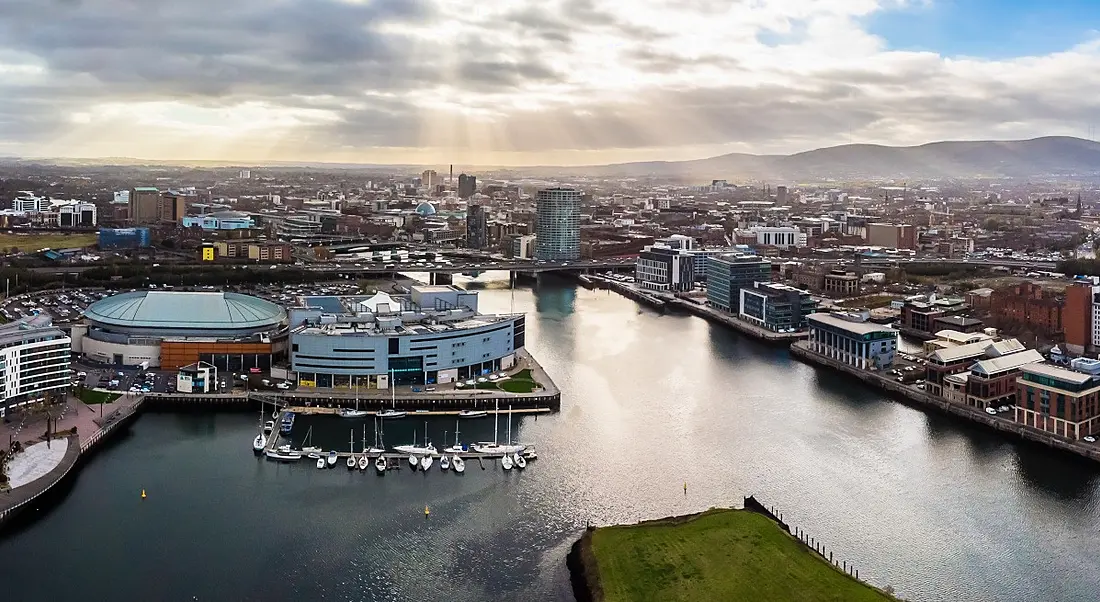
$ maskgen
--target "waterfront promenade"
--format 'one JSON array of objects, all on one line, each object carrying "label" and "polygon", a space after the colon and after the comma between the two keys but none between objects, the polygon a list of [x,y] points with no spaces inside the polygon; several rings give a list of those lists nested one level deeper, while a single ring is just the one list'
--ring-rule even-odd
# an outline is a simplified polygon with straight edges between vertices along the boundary
[{"label": "waterfront promenade", "polygon": [[[16,440],[25,450],[9,461],[7,474],[11,480],[10,486],[0,489],[0,526],[68,476],[83,455],[91,451],[104,437],[134,416],[143,399],[141,395],[126,394],[110,404],[87,405],[73,395],[48,411],[14,412],[9,422],[0,423],[0,434],[3,438],[3,449],[9,452]],[[51,438],[47,443],[46,428],[47,419],[51,421]],[[55,447],[62,448],[64,453],[57,453]]]}]

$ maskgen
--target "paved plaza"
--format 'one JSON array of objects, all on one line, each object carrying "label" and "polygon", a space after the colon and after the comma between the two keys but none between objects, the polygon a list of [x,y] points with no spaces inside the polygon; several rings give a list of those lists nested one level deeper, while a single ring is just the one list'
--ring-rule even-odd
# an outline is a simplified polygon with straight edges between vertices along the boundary
[{"label": "paved plaza", "polygon": [[34,444],[15,456],[8,464],[6,471],[10,481],[10,486],[15,489],[32,482],[48,473],[59,465],[65,456],[69,441],[65,438],[53,439],[49,444],[42,442]]}]

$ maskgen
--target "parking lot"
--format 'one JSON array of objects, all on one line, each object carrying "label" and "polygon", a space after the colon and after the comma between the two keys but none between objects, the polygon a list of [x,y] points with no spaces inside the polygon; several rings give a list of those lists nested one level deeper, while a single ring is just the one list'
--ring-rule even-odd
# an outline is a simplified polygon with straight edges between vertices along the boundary
[{"label": "parking lot", "polygon": [[17,296],[0,303],[0,313],[6,321],[13,321],[25,317],[44,314],[51,316],[54,322],[60,324],[79,320],[89,305],[113,293],[96,289],[74,289],[66,291],[53,291],[33,293]]}]

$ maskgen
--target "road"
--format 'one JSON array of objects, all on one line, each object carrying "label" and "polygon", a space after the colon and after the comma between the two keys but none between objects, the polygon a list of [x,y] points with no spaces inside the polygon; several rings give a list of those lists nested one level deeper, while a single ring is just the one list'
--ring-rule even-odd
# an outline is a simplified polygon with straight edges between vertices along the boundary
[{"label": "road", "polygon": [[[504,271],[536,272],[586,270],[608,270],[633,269],[635,262],[634,258],[617,258],[615,259],[583,260],[568,262],[510,261],[481,261],[421,264],[405,263],[384,264],[344,262],[320,263],[297,266],[278,264],[232,264],[240,269],[276,271],[286,269],[304,269],[309,271],[340,274],[388,274],[412,272],[423,272],[456,274],[472,272]],[[34,272],[50,274],[76,274],[102,265],[69,265],[65,266],[50,266],[30,268]],[[210,263],[196,263],[192,264],[172,263],[172,267],[210,267]]]}]

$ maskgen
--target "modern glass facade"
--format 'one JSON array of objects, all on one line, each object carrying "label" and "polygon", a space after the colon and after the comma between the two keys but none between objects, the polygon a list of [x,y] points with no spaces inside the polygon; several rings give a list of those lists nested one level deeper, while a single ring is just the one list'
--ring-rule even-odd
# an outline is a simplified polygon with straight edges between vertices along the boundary
[{"label": "modern glass facade", "polygon": [[752,288],[756,282],[771,282],[771,263],[756,256],[729,254],[723,256],[707,258],[707,303],[712,307],[732,313],[740,313],[740,291],[744,288]]},{"label": "modern glass facade", "polygon": [[4,415],[12,407],[39,400],[51,394],[63,395],[70,385],[71,339],[52,325],[49,319],[44,317],[35,317],[0,326],[0,415]]},{"label": "modern glass facade", "polygon": [[772,331],[803,330],[808,326],[807,317],[816,311],[818,304],[812,298],[809,292],[781,284],[759,283],[753,288],[745,288],[740,291],[741,307],[740,317]]},{"label": "modern glass facade", "polygon": [[552,188],[538,191],[537,196],[536,259],[551,261],[572,261],[580,258],[580,213],[581,191],[569,188]]}]

